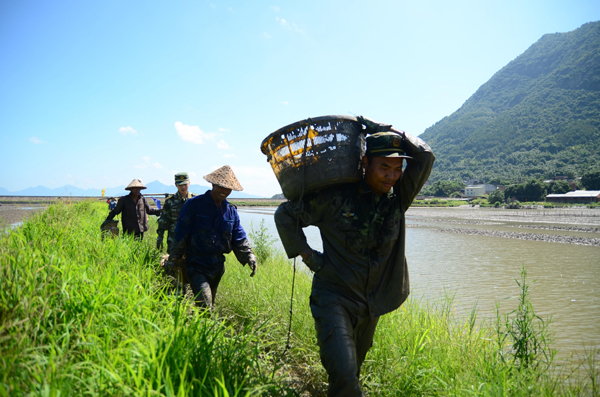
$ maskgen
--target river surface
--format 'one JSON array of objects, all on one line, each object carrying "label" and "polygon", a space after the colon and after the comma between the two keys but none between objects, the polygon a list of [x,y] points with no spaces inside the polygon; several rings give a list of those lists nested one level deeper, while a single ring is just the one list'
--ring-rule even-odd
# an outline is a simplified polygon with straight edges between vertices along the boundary
[{"label": "river surface", "polygon": [[[522,264],[527,268],[531,300],[536,313],[543,318],[552,317],[553,348],[558,349],[558,357],[566,358],[570,353],[580,357],[600,347],[600,210],[577,209],[569,210],[518,210],[459,208],[411,208],[407,213],[406,253],[411,281],[411,296],[435,302],[449,294],[454,296],[455,311],[460,316],[467,316],[476,306],[479,319],[495,319],[494,310],[498,304],[501,313],[508,313],[517,307],[519,290],[515,280],[519,278]],[[239,207],[241,222],[247,232],[259,229],[262,220],[272,236],[277,239],[275,245],[282,250],[273,219],[274,207]],[[309,243],[314,249],[323,250],[318,229],[310,226],[304,230]],[[562,236],[580,237],[585,245],[553,242]],[[532,236],[542,241],[524,240]]]}]

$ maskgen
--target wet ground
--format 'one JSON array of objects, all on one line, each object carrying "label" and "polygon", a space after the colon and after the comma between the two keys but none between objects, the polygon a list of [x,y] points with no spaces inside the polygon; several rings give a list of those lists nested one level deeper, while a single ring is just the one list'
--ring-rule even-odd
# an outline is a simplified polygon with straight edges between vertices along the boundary
[{"label": "wet ground", "polygon": [[14,225],[19,224],[39,211],[48,207],[46,205],[24,204],[0,204],[0,225],[3,226]]}]

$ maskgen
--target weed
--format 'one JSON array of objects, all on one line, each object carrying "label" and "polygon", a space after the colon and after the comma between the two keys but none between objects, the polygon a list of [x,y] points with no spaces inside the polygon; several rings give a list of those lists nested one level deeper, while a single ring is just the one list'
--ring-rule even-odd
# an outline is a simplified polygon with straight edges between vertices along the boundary
[{"label": "weed", "polygon": [[268,229],[265,224],[265,220],[262,219],[259,226],[258,230],[253,229],[255,228],[251,224],[251,230],[249,233],[249,237],[251,241],[253,246],[253,250],[258,260],[261,264],[265,262],[273,255],[273,249],[272,245],[277,240],[269,234]]},{"label": "weed", "polygon": [[[521,271],[521,278],[515,280],[520,290],[518,308],[502,317],[496,309],[497,320],[496,325],[498,346],[501,358],[510,360],[516,369],[521,370],[531,369],[536,371],[541,365],[546,369],[552,364],[556,351],[549,346],[551,342],[549,328],[551,318],[545,320],[536,314],[529,297],[529,285],[527,279],[527,271],[523,264]],[[508,355],[503,354],[505,342],[509,345]]]}]

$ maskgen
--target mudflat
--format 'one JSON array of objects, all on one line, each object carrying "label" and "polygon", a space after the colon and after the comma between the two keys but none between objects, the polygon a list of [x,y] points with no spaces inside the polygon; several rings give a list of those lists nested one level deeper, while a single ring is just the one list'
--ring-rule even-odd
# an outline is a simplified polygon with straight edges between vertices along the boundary
[{"label": "mudflat", "polygon": [[[580,207],[555,209],[505,209],[462,207],[454,208],[425,208],[419,207],[410,209],[406,214],[408,219],[412,220],[413,224],[408,226],[418,227],[421,222],[427,224],[440,224],[439,231],[467,235],[475,235],[562,243],[593,246],[600,246],[600,210]],[[447,227],[450,225],[460,225],[460,227]],[[515,231],[505,230],[509,227]]]},{"label": "mudflat", "polygon": [[0,204],[0,226],[4,227],[7,226],[17,224],[21,222],[42,210],[48,207],[46,205],[30,204]]}]

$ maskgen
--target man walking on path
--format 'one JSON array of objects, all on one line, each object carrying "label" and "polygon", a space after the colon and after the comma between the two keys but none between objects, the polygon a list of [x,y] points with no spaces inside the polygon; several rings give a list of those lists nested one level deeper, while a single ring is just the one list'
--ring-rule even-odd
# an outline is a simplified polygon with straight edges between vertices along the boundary
[{"label": "man walking on path", "polygon": [[[405,250],[405,213],[429,176],[435,158],[428,145],[419,138],[360,116],[357,121],[365,125],[368,134],[366,155],[362,160],[365,172],[361,182],[330,187],[304,197],[301,203],[286,202],[280,205],[275,214],[275,223],[289,259],[301,255],[304,262],[314,273],[310,302],[311,311],[314,319],[321,359],[329,378],[328,396],[363,396],[359,381],[360,369],[368,351],[372,346],[374,333],[380,316],[397,309],[409,295],[409,281]],[[311,225],[320,228],[324,252],[317,252],[308,245],[302,228]],[[403,172],[404,158],[408,163]]]},{"label": "man walking on path", "polygon": [[172,249],[171,260],[177,260],[185,255],[185,267],[192,290],[196,298],[196,302],[200,307],[212,308],[214,303],[219,283],[225,271],[225,254],[233,251],[238,261],[244,265],[248,264],[252,271],[251,276],[255,274],[257,267],[256,258],[249,244],[245,231],[241,225],[236,207],[230,204],[226,199],[233,189],[241,192],[242,188],[230,167],[226,165],[205,176],[204,179],[212,184],[212,189],[201,195],[187,200],[180,213],[175,232],[174,248]]},{"label": "man walking on path", "polygon": [[173,195],[167,198],[165,201],[161,215],[158,221],[157,238],[157,249],[162,250],[165,230],[167,232],[167,251],[170,255],[173,247],[173,242],[175,235],[175,229],[178,217],[183,206],[188,199],[195,196],[188,191],[190,183],[188,173],[183,172],[175,174],[175,185],[178,191]]},{"label": "man walking on path", "polygon": [[130,191],[130,194],[124,196],[119,199],[115,208],[110,212],[103,225],[114,218],[118,214],[122,213],[122,220],[123,234],[133,234],[136,239],[143,240],[144,232],[148,231],[148,220],[147,215],[160,215],[161,210],[150,207],[145,198],[140,192],[146,188],[140,179],[134,179],[125,189]]}]

